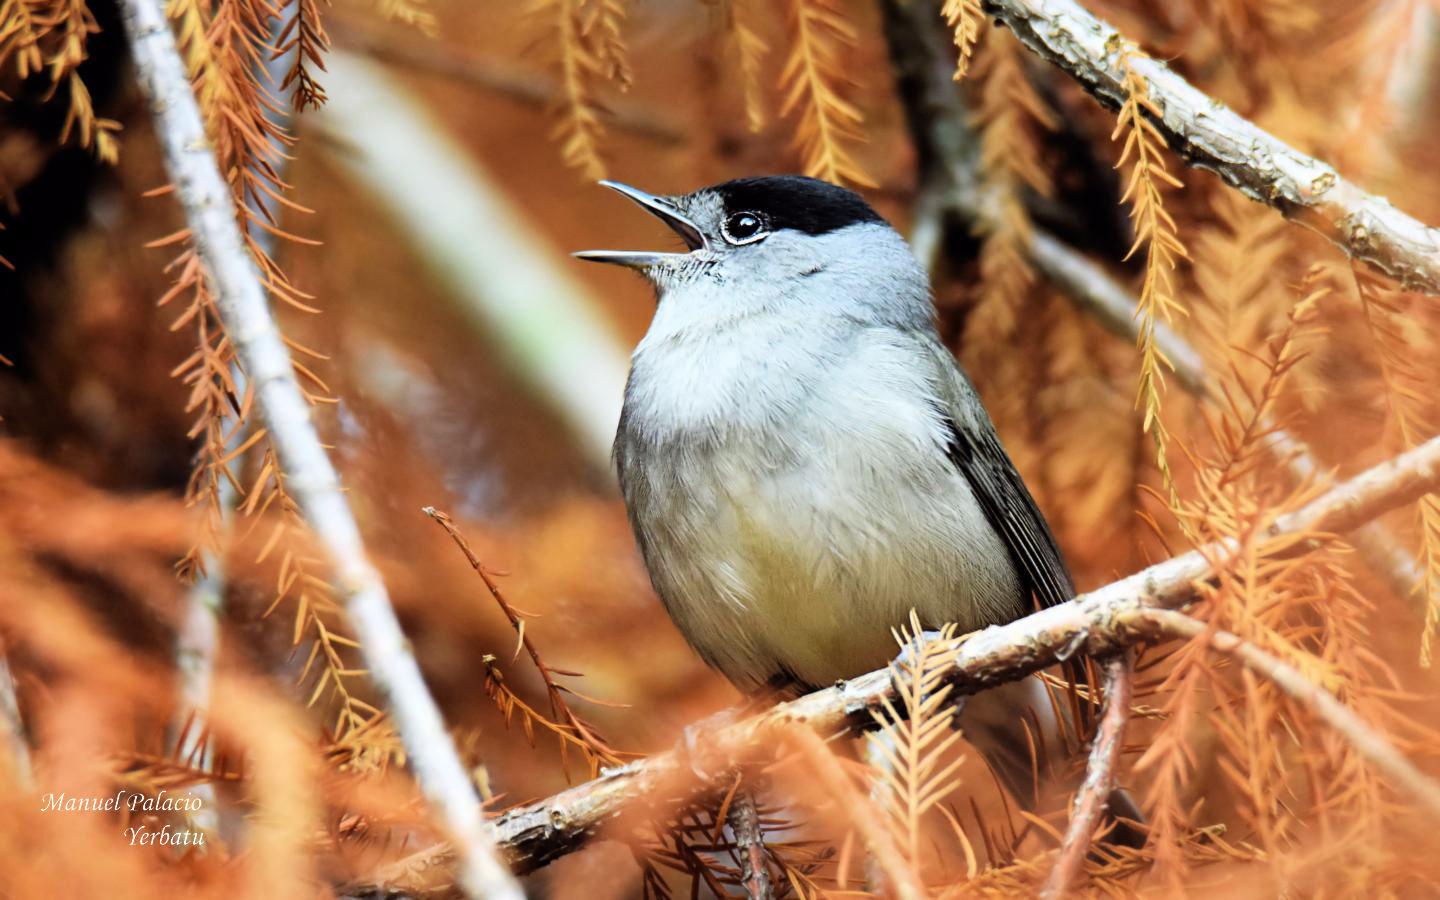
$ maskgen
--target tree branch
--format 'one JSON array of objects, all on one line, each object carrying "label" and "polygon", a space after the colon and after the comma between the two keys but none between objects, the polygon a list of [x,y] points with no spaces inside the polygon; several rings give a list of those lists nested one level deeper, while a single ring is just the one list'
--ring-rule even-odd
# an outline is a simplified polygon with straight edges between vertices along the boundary
[{"label": "tree branch", "polygon": [[[627,805],[648,798],[670,798],[687,779],[695,792],[691,770],[727,772],[735,760],[750,757],[773,745],[780,730],[802,723],[825,735],[875,728],[874,711],[887,699],[895,702],[889,668],[866,674],[775,707],[759,715],[718,729],[702,745],[708,757],[698,762],[685,751],[669,751],[626,766],[540,802],[506,812],[495,823],[503,851],[516,871],[529,872],[571,851],[616,818]],[[962,695],[1007,682],[1082,653],[1097,657],[1115,653],[1155,635],[1147,611],[1181,607],[1197,597],[1197,583],[1213,575],[1212,561],[1226,559],[1236,547],[1231,542],[1191,551],[1066,602],[1002,626],[994,626],[961,639],[945,675]],[[1440,436],[1330,489],[1301,508],[1277,518],[1260,537],[1267,540],[1346,532],[1440,487],[1440,441]],[[1272,552],[1296,553],[1310,547],[1309,540],[1277,540]]]},{"label": "tree branch", "polygon": [[746,893],[747,900],[774,900],[775,893],[768,873],[763,833],[752,787],[741,784],[727,811],[727,819],[733,834],[736,850],[740,860],[740,881]]},{"label": "tree branch", "polygon": [[[1129,64],[1147,83],[1149,97],[1161,113],[1154,123],[1178,157],[1190,166],[1208,169],[1252,199],[1273,207],[1290,219],[1316,231],[1359,259],[1411,289],[1440,295],[1440,231],[1394,208],[1385,198],[1370,194],[1339,175],[1331,166],[1295,150],[1189,84],[1161,62],[1133,53]],[[1114,28],[1095,17],[1073,0],[982,0],[982,8],[1005,24],[1033,52],[1062,69],[1107,108],[1118,109],[1126,97],[1120,54],[1124,39]]]},{"label": "tree branch", "polygon": [[1085,779],[1077,791],[1068,828],[1065,833],[1056,863],[1039,896],[1048,900],[1065,896],[1083,866],[1094,834],[1106,809],[1109,797],[1115,786],[1115,775],[1123,745],[1124,728],[1128,720],[1133,685],[1132,666],[1129,652],[1122,652],[1105,661],[1104,710],[1092,744]]},{"label": "tree branch", "polygon": [[332,563],[338,589],[362,645],[366,662],[406,745],[419,784],[460,848],[460,883],[470,896],[519,900],[524,895],[512,876],[498,861],[474,791],[392,609],[384,583],[366,555],[356,520],[341,491],[338,476],[317,435],[282,337],[270,313],[256,264],[245,248],[237,221],[233,197],[214,160],[180,55],[159,0],[122,0],[121,10],[139,80],[153,108],[167,166],[239,360],[254,385],[256,403],[280,459],[287,482]]}]

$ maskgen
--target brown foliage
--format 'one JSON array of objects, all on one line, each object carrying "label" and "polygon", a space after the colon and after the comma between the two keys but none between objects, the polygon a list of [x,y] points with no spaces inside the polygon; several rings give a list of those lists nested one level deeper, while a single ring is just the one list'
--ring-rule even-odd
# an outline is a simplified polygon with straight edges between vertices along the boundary
[{"label": "brown foliage", "polygon": [[[1216,651],[1208,635],[1227,631],[1302,672],[1428,772],[1437,771],[1432,647],[1440,616],[1440,502],[1432,495],[1383,523],[1415,561],[1416,589],[1400,596],[1335,534],[1306,534],[1282,560],[1269,555],[1268,525],[1320,489],[1330,472],[1299,485],[1267,449],[1278,427],[1305,441],[1322,467],[1353,473],[1435,434],[1435,298],[1408,293],[1199,171],[1182,173],[1156,128],[1157,100],[1133,69],[1119,115],[1108,114],[981,15],[981,4],[951,0],[936,10],[976,123],[978,166],[997,198],[974,237],[951,233],[939,294],[957,319],[955,343],[1086,587],[1193,544],[1229,539],[1237,549],[1191,611],[1208,632],[1141,652],[1120,782],[1131,787],[1152,822],[1144,850],[1097,849],[1077,889],[1113,895],[1143,889],[1362,896],[1432,894],[1440,883],[1435,825],[1367,759],[1270,680]],[[330,18],[421,30],[445,48],[539,80],[550,113],[434,76],[405,77],[559,247],[579,246],[610,227],[639,242],[654,234],[575,186],[613,168],[639,171],[655,190],[686,190],[702,177],[794,168],[857,186],[901,227],[921,203],[888,72],[861,63],[885,57],[871,6],[845,0],[714,0],[726,53],[701,53],[706,23],[682,5],[582,0],[448,4],[176,0],[169,7],[222,171],[365,530],[426,675],[490,809],[512,807],[674,743],[682,726],[736,699],[685,647],[648,590],[618,499],[553,414],[425,277],[400,228],[334,164],[352,149],[282,110],[324,107]],[[0,90],[47,95],[58,137],[113,168],[107,188],[86,182],[91,213],[12,259],[21,272],[0,398],[45,398],[0,410],[0,642],[15,678],[22,732],[0,742],[0,861],[9,895],[270,896],[376,885],[426,894],[453,885],[445,854],[336,604],[330,574],[288,489],[187,230],[177,229],[159,172],[148,116],[132,102],[97,111],[81,68],[105,32],[82,0],[0,0]],[[1053,866],[1066,812],[1019,813],[948,721],[948,688],[931,678],[934,646],[898,669],[906,709],[876,711],[890,744],[860,763],[848,743],[786,734],[696,800],[689,784],[664,786],[604,829],[629,855],[586,847],[529,877],[553,896],[737,894],[743,864],[725,818],[741,790],[757,790],[766,869],[781,895],[859,894],[1012,896],[1036,892]],[[1424,221],[1440,222],[1440,183],[1429,126],[1440,112],[1440,86],[1410,63],[1417,4],[1112,1],[1097,6],[1135,42],[1114,52],[1164,55],[1196,85]],[[1103,263],[1137,295],[1139,345],[1107,333],[1030,268],[1023,246],[1039,227]],[[172,644],[194,602],[172,568],[189,580],[211,571],[225,586],[209,709],[181,709]],[[0,237],[15,238],[53,190],[27,124],[0,103],[0,193],[24,201]],[[620,91],[639,109],[663,108],[686,126],[734,111],[714,140],[658,146],[601,123]],[[1204,401],[1167,390],[1160,327],[1172,327],[1200,351],[1210,388]],[[199,810],[59,811],[42,808],[47,796],[88,797],[202,797]],[[650,309],[605,273],[583,272],[628,340],[638,337]],[[204,850],[131,845],[126,827],[208,830]],[[146,459],[194,458],[188,475],[113,457],[139,435]],[[1133,223],[1132,259],[1100,237],[1119,208]],[[295,57],[272,85],[256,65],[288,52]],[[176,333],[165,335],[153,316],[157,296]]]}]

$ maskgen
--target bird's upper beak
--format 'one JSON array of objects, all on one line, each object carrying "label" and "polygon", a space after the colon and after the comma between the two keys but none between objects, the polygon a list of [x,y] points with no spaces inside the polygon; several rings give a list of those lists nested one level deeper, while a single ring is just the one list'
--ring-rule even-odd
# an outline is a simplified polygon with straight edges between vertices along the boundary
[{"label": "bird's upper beak", "polygon": [[[599,184],[621,193],[664,222],[682,238],[690,251],[708,247],[708,242],[698,227],[681,213],[667,200],[618,182],[603,179]],[[577,252],[571,255],[584,260],[615,264],[637,269],[644,269],[668,261],[679,259],[686,255],[677,253],[599,250]]]}]

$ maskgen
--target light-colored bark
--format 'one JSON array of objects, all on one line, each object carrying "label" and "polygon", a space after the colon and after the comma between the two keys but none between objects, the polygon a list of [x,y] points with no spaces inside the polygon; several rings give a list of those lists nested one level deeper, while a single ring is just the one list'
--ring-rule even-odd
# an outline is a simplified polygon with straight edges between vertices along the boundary
[{"label": "light-colored bark", "polygon": [[[1154,122],[1174,153],[1188,165],[1210,170],[1250,198],[1277,209],[1288,218],[1321,234],[1351,255],[1414,290],[1440,295],[1440,231],[1395,208],[1387,199],[1369,193],[1342,177],[1332,166],[1297,151],[1189,84],[1162,62],[1132,52],[1127,63],[1147,84],[1149,97],[1161,114]],[[1026,47],[1063,70],[1102,104],[1116,110],[1127,98],[1122,54],[1125,37],[1072,0],[982,0],[982,8],[1009,28]]]},{"label": "light-colored bark", "polygon": [[337,590],[362,646],[365,661],[402,738],[420,787],[459,847],[459,884],[470,896],[519,900],[524,892],[499,860],[475,793],[393,611],[383,581],[368,558],[355,519],[312,422],[308,406],[297,383],[287,348],[269,309],[259,273],[243,242],[231,193],[218,170],[183,63],[159,0],[122,0],[121,11],[140,83],[150,102],[169,171],[239,361],[254,386],[255,404],[276,450],[289,488],[332,564]]}]

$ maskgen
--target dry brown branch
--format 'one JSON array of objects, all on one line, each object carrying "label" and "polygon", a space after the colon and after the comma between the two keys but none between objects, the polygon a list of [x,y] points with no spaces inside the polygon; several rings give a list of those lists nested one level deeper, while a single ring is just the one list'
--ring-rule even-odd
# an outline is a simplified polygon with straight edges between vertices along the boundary
[{"label": "dry brown branch", "polygon": [[729,823],[733,833],[735,846],[741,862],[741,874],[740,879],[749,900],[773,900],[775,893],[770,879],[765,856],[765,849],[759,815],[753,795],[749,789],[741,788],[727,806],[725,818]]},{"label": "dry brown branch", "polygon": [[1127,68],[1145,82],[1154,108],[1147,116],[1173,150],[1186,164],[1210,170],[1247,196],[1280,210],[1285,216],[1316,231],[1361,260],[1410,288],[1440,295],[1440,231],[1394,208],[1386,199],[1363,191],[1327,164],[1300,153],[1190,85],[1161,62],[1135,54],[1123,54],[1124,37],[1072,0],[982,0],[985,11],[1003,21],[1030,50],[1064,70],[1103,105],[1117,110],[1127,101]]},{"label": "dry brown branch", "polygon": [[[571,710],[565,698],[566,694],[582,696],[555,681],[556,671],[546,664],[527,634],[522,616],[505,598],[491,574],[476,556],[447,514],[432,507],[425,507],[422,511],[440,525],[455,543],[484,584],[487,591],[499,607],[516,633],[519,649],[523,649],[539,673],[546,689],[551,715],[565,735],[573,736],[573,741],[586,756],[591,768],[591,777],[597,774],[601,765],[615,765],[623,762],[622,758],[590,725]],[[562,752],[571,742],[562,740]]]},{"label": "dry brown branch", "polygon": [[368,559],[353,512],[340,488],[338,476],[316,432],[285,341],[273,319],[260,272],[237,223],[234,197],[217,166],[177,43],[158,0],[124,0],[121,11],[138,76],[153,111],[168,170],[217,301],[218,311],[234,341],[237,355],[252,380],[256,402],[296,499],[331,560],[347,613],[362,641],[367,663],[405,741],[418,782],[461,848],[459,882],[472,897],[521,898],[524,893],[499,863],[475,793],[404,636],[378,572]]},{"label": "dry brown branch", "polygon": [[963,760],[950,752],[962,737],[953,721],[958,712],[957,701],[950,697],[954,687],[944,682],[947,648],[954,635],[954,626],[947,626],[939,632],[940,640],[922,641],[922,625],[912,611],[911,622],[900,631],[899,642],[908,649],[904,657],[892,667],[897,684],[898,702],[885,699],[873,716],[884,737],[874,741],[867,752],[875,758],[876,777],[872,794],[891,818],[893,831],[901,837],[901,846],[909,866],[919,867],[924,836],[921,822],[927,813],[942,802],[958,785],[957,773]]},{"label": "dry brown branch", "polygon": [[[0,74],[10,71],[21,81],[42,70],[48,75],[50,95],[60,93],[63,86],[68,103],[58,142],[64,145],[73,135],[77,144],[93,153],[99,161],[114,165],[118,160],[120,123],[112,119],[96,117],[90,92],[77,71],[90,55],[89,39],[101,30],[94,15],[82,0],[3,0],[0,4]],[[10,99],[0,92],[0,99]]]},{"label": "dry brown branch", "polygon": [[1123,745],[1124,729],[1129,717],[1133,678],[1130,654],[1126,652],[1114,656],[1105,663],[1104,709],[1091,749],[1085,777],[1073,803],[1070,822],[1063,839],[1057,860],[1041,892],[1043,898],[1065,897],[1084,864],[1094,833],[1099,825],[1109,797],[1115,785],[1115,775]]},{"label": "dry brown branch", "polygon": [[984,17],[977,0],[945,0],[940,12],[953,32],[953,39],[957,52],[957,63],[954,75],[954,80],[960,80],[966,75]]},{"label": "dry brown branch", "polygon": [[[1427,410],[1431,400],[1427,386],[1430,365],[1415,358],[1428,356],[1401,329],[1406,316],[1403,297],[1388,291],[1380,279],[1351,265],[1352,275],[1366,324],[1374,343],[1391,418],[1403,448],[1411,447],[1433,428]],[[1422,576],[1416,580],[1416,588],[1425,607],[1425,623],[1421,638],[1420,661],[1428,668],[1432,660],[1432,640],[1440,623],[1440,498],[1432,494],[1421,499],[1417,515],[1421,540]]]},{"label": "dry brown branch", "polygon": [[[1423,803],[1436,817],[1440,819],[1440,784],[1419,770],[1369,724],[1362,720],[1332,694],[1310,680],[1296,668],[1232,633],[1221,630],[1210,630],[1208,642],[1211,649],[1237,659],[1250,669],[1268,679],[1353,745],[1360,753],[1400,787]],[[1192,639],[1207,633],[1207,624],[1175,610],[1147,609],[1137,618],[1137,622],[1154,626],[1164,634]]]},{"label": "dry brown branch", "polygon": [[561,93],[556,109],[557,120],[552,133],[559,144],[563,161],[590,180],[603,179],[606,169],[601,150],[604,133],[594,92],[596,83],[607,76],[606,62],[587,31],[583,5],[579,0],[531,0],[527,9],[531,19],[547,22],[544,45],[560,79]]},{"label": "dry brown branch", "polygon": [[[1226,560],[1234,547],[1227,542],[1183,554],[1074,599],[1002,626],[994,626],[966,637],[947,663],[945,677],[961,694],[1018,679],[1077,653],[1101,657],[1122,650],[1154,634],[1144,615],[1149,609],[1182,607],[1197,597],[1196,584],[1214,573],[1213,560]],[[576,848],[630,804],[644,798],[665,796],[688,777],[693,760],[688,752],[672,751],[603,774],[601,778],[505,814],[496,822],[497,837],[510,863],[519,872],[528,872]],[[1261,535],[1275,555],[1302,552],[1327,534],[1345,533],[1440,486],[1440,437],[1422,446],[1369,469],[1322,494],[1295,511],[1279,516]],[[853,678],[715,731],[703,745],[706,755],[696,767],[706,772],[728,771],[728,764],[772,743],[775,729],[803,723],[824,735],[875,728],[873,711],[898,700],[889,668]]]},{"label": "dry brown branch", "polygon": [[747,126],[752,133],[759,133],[764,127],[766,118],[764,94],[761,87],[762,65],[769,48],[758,28],[759,4],[754,0],[729,0],[722,7],[728,47],[734,57],[741,83]]}]

